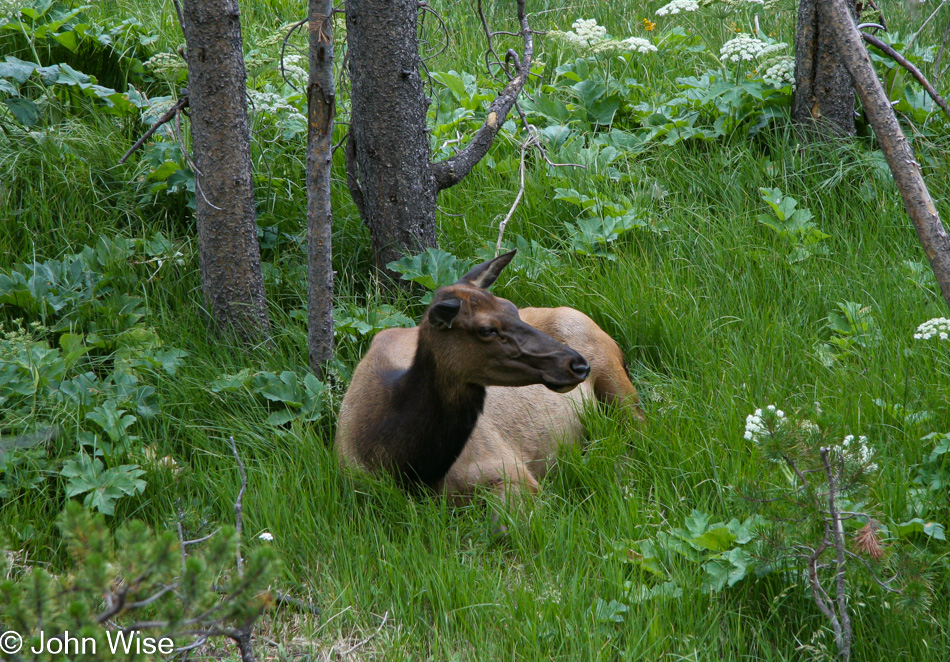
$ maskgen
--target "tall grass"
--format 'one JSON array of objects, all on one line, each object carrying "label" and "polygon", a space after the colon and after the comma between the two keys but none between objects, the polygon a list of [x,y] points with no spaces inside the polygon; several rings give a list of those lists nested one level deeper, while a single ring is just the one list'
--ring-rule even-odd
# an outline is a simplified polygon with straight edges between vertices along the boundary
[{"label": "tall grass", "polygon": [[[871,437],[882,469],[872,495],[883,520],[902,520],[915,465],[929,450],[916,427],[896,425],[873,400],[936,412],[928,430],[949,430],[947,355],[913,341],[918,323],[944,313],[939,296],[910,282],[902,263],[924,260],[895,188],[869,155],[869,140],[803,145],[790,128],[780,126],[754,139],[654,148],[626,161],[618,183],[564,169],[557,176],[592,197],[649,192],[654,213],[672,226],[666,235],[637,235],[620,242],[615,262],[563,253],[564,268],[544,271],[536,280],[505,276],[494,289],[520,305],[570,305],[588,313],[622,345],[651,423],[640,429],[604,410],[588,410],[586,448],[569,451],[502,539],[494,535],[487,501],[453,509],[437,496],[410,496],[386,480],[342,473],[332,450],[333,420],[276,431],[263,424],[266,412],[257,400],[210,392],[209,381],[240,370],[302,370],[306,363],[306,330],[289,312],[305,307],[304,253],[287,243],[263,255],[283,277],[268,284],[276,337],[273,347],[249,351],[212,336],[202,309],[197,258],[192,251],[182,267],[170,266],[136,292],[147,298],[151,323],[166,343],[190,352],[185,367],[158,383],[166,414],[141,433],[157,454],[175,457],[183,472],[152,470],[144,496],[121,502],[116,519],[135,516],[166,527],[181,508],[212,521],[228,521],[240,481],[226,441],[233,434],[249,467],[244,526],[251,546],[260,530],[273,532],[286,579],[324,608],[318,619],[277,615],[271,627],[284,639],[301,636],[323,653],[355,647],[354,658],[397,660],[775,660],[830,659],[834,643],[808,592],[779,576],[747,581],[713,597],[698,592],[702,572],[684,561],[677,569],[687,588],[684,598],[631,603],[622,623],[597,621],[596,601],[627,600],[624,584],[651,581],[614,551],[680,524],[696,508],[726,521],[750,511],[734,489],[763,472],[763,461],[742,437],[744,416],[763,404],[834,412],[842,428]],[[157,230],[193,242],[192,220],[176,203],[146,197],[135,166],[115,166],[133,136],[93,117],[23,143],[0,136],[0,267],[75,251],[100,235],[146,236]],[[493,152],[499,167],[479,166],[465,181],[440,196],[440,239],[444,248],[462,256],[490,240],[518,190],[517,145],[500,143]],[[857,659],[940,660],[950,655],[944,569],[929,618],[911,620],[895,612],[879,590],[853,595]],[[416,294],[394,293],[370,277],[367,238],[343,185],[334,187],[336,289],[341,302],[390,302],[418,317]],[[794,266],[781,259],[779,243],[756,218],[767,211],[757,188],[778,187],[814,212],[831,252]],[[552,245],[575,210],[553,199],[553,183],[545,165],[529,159],[525,197],[507,230]],[[882,333],[883,342],[827,367],[816,356],[816,345],[830,338],[826,317],[843,300],[868,306]],[[575,17],[595,17],[615,35],[642,35],[642,18],[653,16],[654,5],[576,2],[568,10],[546,0],[529,6],[537,29],[568,28]],[[32,531],[28,543],[33,560],[57,563],[58,543],[51,521],[60,499],[34,495],[0,505],[0,520],[8,531]],[[435,1],[449,28],[450,48],[429,63],[430,69],[480,71],[484,41],[474,7]],[[250,0],[241,7],[247,49],[277,26],[301,17],[303,5],[276,0]],[[93,12],[135,14],[160,35],[156,47],[172,49],[182,41],[171,2],[150,5],[122,0],[99,5]],[[705,63],[651,59],[637,75],[657,97],[672,92],[674,78],[703,71]],[[944,135],[917,143],[935,162],[925,172],[944,219],[950,217]],[[264,185],[261,204],[303,220],[300,186],[281,191]],[[346,340],[337,351],[341,376],[353,368],[366,345]],[[794,11],[789,7],[767,19],[783,40],[792,42]],[[921,19],[889,4],[891,29],[910,30]],[[501,25],[511,7],[488,3],[491,22]],[[297,150],[280,167],[304,174]],[[721,23],[696,17],[693,24],[717,34]],[[538,58],[555,63],[542,38]]]}]

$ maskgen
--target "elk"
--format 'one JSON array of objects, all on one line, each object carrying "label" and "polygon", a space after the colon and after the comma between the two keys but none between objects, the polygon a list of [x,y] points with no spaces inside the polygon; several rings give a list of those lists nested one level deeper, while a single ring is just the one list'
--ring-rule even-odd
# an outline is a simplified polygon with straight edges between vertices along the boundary
[{"label": "elk", "polygon": [[504,501],[538,489],[538,481],[552,467],[559,446],[578,443],[583,434],[580,415],[584,398],[616,402],[640,420],[644,418],[617,343],[585,314],[568,307],[518,309],[514,304],[487,291],[514,256],[514,251],[477,265],[453,285],[438,289],[420,324],[414,328],[390,328],[379,333],[357,367],[339,413],[336,446],[342,464],[390,474],[406,486],[423,484],[461,502],[482,487],[494,490]]}]

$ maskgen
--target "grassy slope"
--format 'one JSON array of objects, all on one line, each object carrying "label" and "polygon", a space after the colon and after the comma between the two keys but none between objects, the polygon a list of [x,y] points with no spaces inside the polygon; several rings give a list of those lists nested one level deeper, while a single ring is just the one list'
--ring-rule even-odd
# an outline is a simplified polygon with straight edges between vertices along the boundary
[{"label": "grassy slope", "polygon": [[[811,642],[824,622],[808,595],[773,582],[747,583],[713,598],[689,591],[684,599],[632,605],[623,624],[594,623],[589,611],[598,598],[623,600],[623,582],[649,579],[610,556],[615,544],[679,525],[694,507],[724,519],[744,514],[729,488],[761,471],[741,432],[745,415],[771,401],[791,410],[818,401],[847,429],[870,436],[881,457],[882,473],[874,491],[887,517],[901,518],[912,466],[925,450],[917,435],[894,426],[871,401],[876,398],[938,413],[933,429],[948,429],[946,360],[915,346],[910,333],[919,322],[944,313],[940,300],[912,285],[898,270],[902,261],[923,259],[894,187],[876,177],[864,151],[850,146],[800,146],[782,131],[755,142],[653,149],[626,164],[632,181],[667,192],[656,200],[656,212],[674,227],[665,237],[638,236],[622,244],[617,262],[569,257],[567,269],[543,273],[537,281],[507,280],[495,288],[521,305],[572,305],[589,313],[623,345],[652,422],[640,431],[601,413],[590,413],[587,450],[568,454],[506,540],[493,539],[484,504],[451,510],[439,499],[408,497],[387,483],[362,480],[356,485],[340,474],[329,446],[332,426],[294,427],[279,436],[262,425],[264,412],[248,400],[219,398],[205,390],[209,379],[245,368],[278,370],[305,365],[305,331],[286,314],[303,303],[302,281],[271,285],[278,350],[261,354],[237,352],[208,335],[201,312],[196,261],[141,287],[164,341],[192,353],[186,369],[160,386],[168,415],[144,433],[160,454],[172,454],[192,469],[181,478],[155,472],[144,497],[119,512],[162,522],[181,501],[211,508],[213,518],[227,519],[239,483],[225,441],[232,434],[242,442],[250,474],[245,529],[272,531],[286,564],[286,578],[307,585],[326,616],[312,625],[281,620],[274,626],[311,637],[324,647],[345,639],[351,645],[379,631],[356,654],[381,659],[632,659],[801,660],[800,644],[832,645],[829,637]],[[114,231],[138,236],[159,228],[179,237],[191,230],[176,209],[142,206],[127,181],[133,171],[111,167],[128,144],[127,136],[76,126],[70,136],[81,155],[64,163],[35,148],[4,148],[0,170],[20,178],[18,207],[26,210],[0,239],[3,266],[38,255],[52,257]],[[857,659],[947,659],[947,593],[941,592],[928,618],[912,622],[894,615],[878,592],[855,599]],[[493,239],[497,215],[505,213],[517,187],[517,163],[509,158],[507,167],[482,168],[441,198],[443,246],[461,256],[473,243]],[[766,210],[756,191],[759,186],[780,187],[814,212],[833,252],[794,269],[777,256],[777,243],[755,219]],[[838,301],[868,304],[884,335],[882,345],[830,370],[814,359],[814,342],[827,338],[823,320]],[[554,201],[545,168],[529,165],[526,196],[508,231],[547,241],[572,217],[572,210]],[[340,296],[362,300],[368,259],[363,233],[341,189],[336,239]],[[481,38],[468,6],[444,8],[454,42],[431,68],[478,71]],[[616,35],[642,35],[639,20],[653,10],[583,3],[539,18],[539,26],[567,29],[574,16],[595,16]],[[242,5],[247,43],[300,13],[295,3],[258,0]],[[55,503],[0,504],[0,518],[36,525],[50,549],[56,546],[47,523]],[[653,61],[638,75],[662,96],[675,76],[690,74],[682,63]],[[173,47],[180,41],[168,1],[139,14]],[[927,172],[934,198],[947,199],[950,170]],[[630,184],[594,191],[582,172],[566,174],[580,191],[608,196]],[[303,203],[271,192],[274,209],[303,211]],[[300,258],[289,251],[269,258],[287,268]],[[780,17],[780,36],[791,42],[790,14]],[[340,359],[353,366],[359,348],[343,347]]]}]

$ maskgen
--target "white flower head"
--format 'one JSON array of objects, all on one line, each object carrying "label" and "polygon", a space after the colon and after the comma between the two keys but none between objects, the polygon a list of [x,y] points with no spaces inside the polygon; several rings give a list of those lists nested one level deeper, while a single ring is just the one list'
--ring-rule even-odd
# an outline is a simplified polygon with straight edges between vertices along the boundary
[{"label": "white flower head", "polygon": [[274,536],[270,532],[266,532],[266,531],[261,533],[258,537],[259,539],[270,542],[274,540]]},{"label": "white flower head", "polygon": [[928,340],[935,337],[939,340],[946,341],[950,338],[950,318],[934,318],[927,321],[918,326],[914,338],[920,340]]},{"label": "white flower head", "polygon": [[787,47],[785,43],[770,44],[746,33],[742,33],[723,44],[720,50],[721,60],[736,62],[756,60]]},{"label": "white flower head", "polygon": [[634,52],[642,53],[657,52],[657,48],[653,43],[646,39],[635,37],[628,37],[619,43],[627,50]]},{"label": "white flower head", "polygon": [[673,1],[658,9],[655,13],[658,16],[674,15],[683,12],[696,12],[699,8],[698,0],[671,0]]},{"label": "white flower head", "polygon": [[787,56],[782,56],[774,60],[766,67],[762,77],[767,83],[780,87],[794,83],[795,79],[795,61],[793,57]]},{"label": "white flower head", "polygon": [[575,35],[581,40],[588,42],[597,42],[606,39],[607,33],[606,27],[598,25],[596,19],[577,19],[572,25]]}]

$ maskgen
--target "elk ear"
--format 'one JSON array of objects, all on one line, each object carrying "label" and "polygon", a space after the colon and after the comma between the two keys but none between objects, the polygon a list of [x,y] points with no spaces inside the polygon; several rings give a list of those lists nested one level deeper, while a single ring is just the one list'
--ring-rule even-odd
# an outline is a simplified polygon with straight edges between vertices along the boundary
[{"label": "elk ear", "polygon": [[462,277],[459,282],[469,284],[479,288],[486,289],[492,285],[497,279],[501,272],[511,261],[517,252],[517,249],[482,263],[476,266]]},{"label": "elk ear", "polygon": [[460,300],[454,298],[450,298],[434,303],[430,308],[427,315],[430,324],[439,329],[447,329],[451,328],[453,321],[460,312],[461,304]]}]

